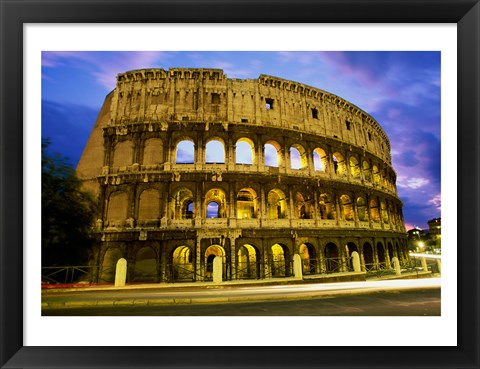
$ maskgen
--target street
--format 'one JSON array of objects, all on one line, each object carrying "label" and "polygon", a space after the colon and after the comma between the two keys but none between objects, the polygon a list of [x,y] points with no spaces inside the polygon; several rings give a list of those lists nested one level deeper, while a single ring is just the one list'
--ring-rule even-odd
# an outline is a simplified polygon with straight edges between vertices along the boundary
[{"label": "street", "polygon": [[208,304],[149,305],[104,307],[93,307],[58,309],[49,309],[43,310],[42,315],[47,316],[59,315],[64,316],[437,316],[441,315],[440,298],[440,289],[425,289],[421,290],[393,291],[389,292],[375,292],[366,294],[330,296],[325,297],[293,300]]}]

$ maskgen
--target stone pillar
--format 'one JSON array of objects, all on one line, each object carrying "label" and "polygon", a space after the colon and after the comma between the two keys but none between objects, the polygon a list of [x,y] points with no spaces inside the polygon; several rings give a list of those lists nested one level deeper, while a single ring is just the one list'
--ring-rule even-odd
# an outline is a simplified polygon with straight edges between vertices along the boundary
[{"label": "stone pillar", "polygon": [[400,265],[399,261],[397,257],[395,257],[392,259],[394,266],[395,272],[397,276],[401,275],[401,272]]},{"label": "stone pillar", "polygon": [[422,268],[424,272],[428,272],[428,268],[425,257],[423,257],[422,256],[421,261]]},{"label": "stone pillar", "polygon": [[302,262],[301,258],[299,254],[294,254],[293,260],[294,278],[297,279],[302,279],[303,277],[302,266]]},{"label": "stone pillar", "polygon": [[439,273],[441,274],[441,259],[437,259],[436,261]]},{"label": "stone pillar", "polygon": [[237,278],[237,274],[236,255],[236,247],[235,242],[236,238],[234,237],[230,237],[230,248],[231,252],[230,259],[231,263],[230,267],[231,275],[231,280],[235,279],[239,279]]},{"label": "stone pillar", "polygon": [[218,256],[217,255],[214,259],[213,264],[213,283],[220,283],[222,282],[222,278],[223,266],[222,257]]},{"label": "stone pillar", "polygon": [[126,259],[122,258],[117,261],[116,267],[115,278],[115,287],[121,287],[125,286],[126,282],[127,264],[127,263]]},{"label": "stone pillar", "polygon": [[194,280],[197,281],[203,281],[203,271],[201,267],[201,238],[197,236],[196,240],[195,259],[195,264],[194,268],[195,272]]},{"label": "stone pillar", "polygon": [[361,266],[360,257],[358,253],[359,252],[353,251],[351,255],[352,257],[352,261],[354,272],[361,272]]}]

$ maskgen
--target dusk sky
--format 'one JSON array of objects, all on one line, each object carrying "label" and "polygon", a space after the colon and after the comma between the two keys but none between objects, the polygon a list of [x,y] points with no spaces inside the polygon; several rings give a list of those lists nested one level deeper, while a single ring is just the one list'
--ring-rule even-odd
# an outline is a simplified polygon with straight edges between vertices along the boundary
[{"label": "dusk sky", "polygon": [[403,211],[407,230],[414,227],[428,228],[427,221],[440,216],[441,200],[440,171],[441,167],[440,104],[440,52],[225,52],[66,52],[42,52],[42,137],[52,139],[51,150],[68,157],[73,165],[77,164],[106,95],[115,88],[117,74],[135,69],[188,67],[193,68],[221,68],[228,78],[258,78],[261,73],[299,82],[337,95],[354,104],[374,117],[386,132],[391,142],[393,167],[397,174],[397,187],[399,196],[404,204]]}]

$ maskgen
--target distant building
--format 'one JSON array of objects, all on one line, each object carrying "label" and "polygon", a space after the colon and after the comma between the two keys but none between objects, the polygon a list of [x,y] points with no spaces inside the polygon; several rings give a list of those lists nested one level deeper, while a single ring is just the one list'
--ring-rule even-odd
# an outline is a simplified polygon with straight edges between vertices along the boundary
[{"label": "distant building", "polygon": [[435,218],[428,221],[429,231],[431,238],[435,240],[441,240],[441,218]]}]

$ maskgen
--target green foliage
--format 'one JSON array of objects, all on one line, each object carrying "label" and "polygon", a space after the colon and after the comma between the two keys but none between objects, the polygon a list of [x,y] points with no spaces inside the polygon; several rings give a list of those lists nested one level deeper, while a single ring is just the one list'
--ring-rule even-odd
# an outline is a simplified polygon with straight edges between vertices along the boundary
[{"label": "green foliage", "polygon": [[96,209],[95,203],[92,197],[81,189],[81,182],[75,175],[74,168],[60,154],[51,155],[47,153],[47,148],[50,143],[50,140],[43,140],[42,145],[42,260],[42,266],[84,265],[88,260],[88,254],[93,241],[90,234]]}]

